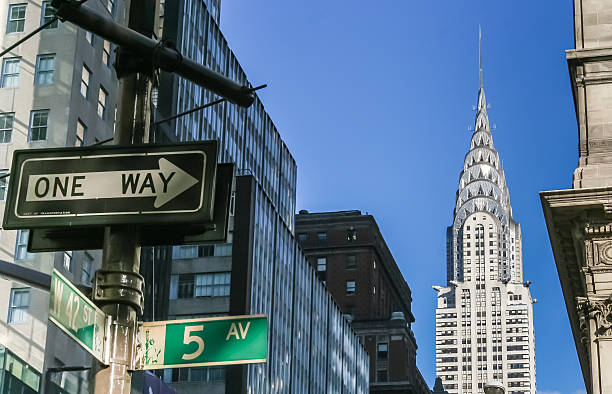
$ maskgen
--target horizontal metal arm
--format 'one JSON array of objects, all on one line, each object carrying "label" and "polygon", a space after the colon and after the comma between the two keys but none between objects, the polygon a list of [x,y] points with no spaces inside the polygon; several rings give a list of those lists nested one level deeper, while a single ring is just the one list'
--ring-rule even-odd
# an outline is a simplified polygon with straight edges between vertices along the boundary
[{"label": "horizontal metal arm", "polygon": [[242,107],[248,107],[254,102],[254,96],[249,86],[243,86],[220,74],[207,68],[200,64],[182,55],[175,48],[171,48],[126,27],[99,13],[90,7],[63,0],[53,0],[52,4],[56,11],[57,16],[129,50],[140,57],[149,60],[156,66],[166,71],[175,73],[188,80],[193,82]]}]

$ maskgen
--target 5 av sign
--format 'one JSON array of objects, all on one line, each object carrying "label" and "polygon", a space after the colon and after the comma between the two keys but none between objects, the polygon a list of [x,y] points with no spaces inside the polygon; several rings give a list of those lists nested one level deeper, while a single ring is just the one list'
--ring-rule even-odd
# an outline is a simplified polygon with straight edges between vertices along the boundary
[{"label": "5 av sign", "polygon": [[245,316],[236,316],[155,322],[144,322],[140,332],[141,340],[144,344],[144,350],[140,363],[140,369],[152,369],[197,366],[239,364],[265,362],[267,357],[267,317],[263,315],[247,315]]},{"label": "5 av sign", "polygon": [[87,148],[74,148],[15,151],[8,194],[8,202],[4,218],[4,229],[86,226],[100,226],[125,223],[138,224],[203,223],[212,219],[216,167],[217,145],[216,140],[196,143],[171,145],[152,145],[98,148],[94,151]]}]

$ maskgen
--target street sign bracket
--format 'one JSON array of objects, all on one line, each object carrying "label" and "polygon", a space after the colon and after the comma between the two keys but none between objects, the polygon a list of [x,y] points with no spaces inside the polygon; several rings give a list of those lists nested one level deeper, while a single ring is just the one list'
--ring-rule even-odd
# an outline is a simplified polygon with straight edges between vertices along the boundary
[{"label": "street sign bracket", "polygon": [[144,287],[144,279],[140,274],[131,272],[122,271],[104,270],[100,269],[95,272],[94,285],[92,295],[93,300],[96,304],[121,303],[129,305],[135,308],[141,317],[144,309],[144,299],[143,295]]}]

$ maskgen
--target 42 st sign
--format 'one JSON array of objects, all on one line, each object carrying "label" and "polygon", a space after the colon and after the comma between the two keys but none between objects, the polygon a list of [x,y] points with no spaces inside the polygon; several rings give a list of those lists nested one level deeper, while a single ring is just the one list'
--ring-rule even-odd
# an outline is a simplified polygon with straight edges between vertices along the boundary
[{"label": "42 st sign", "polygon": [[8,192],[8,202],[4,218],[4,229],[85,226],[101,226],[115,224],[131,224],[200,223],[212,220],[216,171],[217,141],[172,145],[147,145],[123,147],[70,148],[15,151]]}]

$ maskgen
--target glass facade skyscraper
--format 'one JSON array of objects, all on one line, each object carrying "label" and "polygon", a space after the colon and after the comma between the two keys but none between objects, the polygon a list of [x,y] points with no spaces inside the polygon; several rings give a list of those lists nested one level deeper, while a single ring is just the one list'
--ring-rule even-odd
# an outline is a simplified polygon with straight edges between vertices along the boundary
[{"label": "glass facade skyscraper", "polygon": [[[322,392],[367,393],[369,375],[367,354],[353,331],[303,255],[294,237],[297,170],[296,163],[258,97],[248,110],[225,102],[182,117],[153,131],[157,141],[173,140],[184,141],[217,139],[220,144],[218,162],[235,162],[237,175],[251,174],[254,179],[253,204],[253,229],[249,252],[252,258],[248,313],[267,314],[269,318],[269,350],[267,363],[250,365],[246,369],[246,392],[251,393],[295,393]],[[171,319],[227,314],[230,308],[226,284],[233,262],[231,243],[234,237],[233,226],[235,217],[231,216],[228,244],[211,247],[181,246],[173,247],[167,314]],[[181,53],[242,84],[247,84],[246,75],[228,45],[218,25],[219,3],[213,0],[182,0],[163,4],[163,38],[174,41]],[[188,81],[169,74],[162,74],[156,104],[158,117],[166,117],[215,100],[214,94]],[[164,379],[182,392],[201,392],[205,383],[207,392],[225,392],[224,382],[227,372],[222,368],[166,370]],[[213,287],[210,293],[200,289],[205,284]]]}]

